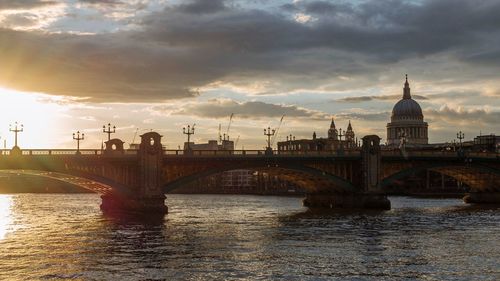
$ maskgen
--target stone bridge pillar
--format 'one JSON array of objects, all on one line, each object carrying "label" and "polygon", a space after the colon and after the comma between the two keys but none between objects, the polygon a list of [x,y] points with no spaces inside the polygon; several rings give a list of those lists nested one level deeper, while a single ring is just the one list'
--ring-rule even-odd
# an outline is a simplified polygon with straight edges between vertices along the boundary
[{"label": "stone bridge pillar", "polygon": [[362,186],[363,190],[367,192],[375,192],[379,191],[380,180],[381,176],[381,159],[380,138],[375,135],[369,135],[362,138]]},{"label": "stone bridge pillar", "polygon": [[141,141],[137,156],[138,161],[136,186],[130,186],[131,193],[129,195],[115,194],[104,195],[101,207],[104,210],[120,210],[144,213],[150,213],[163,214],[167,213],[168,209],[164,202],[166,198],[162,189],[162,172],[163,150],[161,142],[161,135],[155,132],[149,132],[141,136]]},{"label": "stone bridge pillar", "polygon": [[375,135],[363,136],[363,144],[361,153],[362,159],[360,167],[362,174],[362,180],[357,192],[346,193],[320,194],[307,194],[303,202],[305,206],[313,208],[343,208],[366,209],[376,209],[387,210],[391,208],[391,205],[385,194],[380,191],[381,163],[380,138]]}]

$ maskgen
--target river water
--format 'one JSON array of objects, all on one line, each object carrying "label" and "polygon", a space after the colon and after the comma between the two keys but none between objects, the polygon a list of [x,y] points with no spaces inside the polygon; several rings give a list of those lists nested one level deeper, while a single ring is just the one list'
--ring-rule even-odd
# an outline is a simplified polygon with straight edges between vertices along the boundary
[{"label": "river water", "polygon": [[21,194],[17,195],[0,195],[0,280],[74,279],[79,280],[348,280],[500,280],[500,209],[470,207],[455,199],[415,199],[403,197],[391,197],[393,210],[381,212],[351,212],[317,213],[302,207],[300,198],[226,195],[169,195],[167,201],[171,212],[162,220],[108,217],[99,210],[100,198],[93,194],[60,195],[52,194]]}]

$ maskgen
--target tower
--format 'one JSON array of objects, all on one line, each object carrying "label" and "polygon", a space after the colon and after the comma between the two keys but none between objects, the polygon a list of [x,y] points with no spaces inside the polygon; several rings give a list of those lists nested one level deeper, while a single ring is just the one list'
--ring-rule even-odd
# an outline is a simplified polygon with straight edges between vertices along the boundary
[{"label": "tower", "polygon": [[350,120],[349,121],[348,126],[345,135],[345,139],[347,143],[348,147],[353,147],[356,145],[355,140],[355,134],[352,128],[352,126]]},{"label": "tower", "polygon": [[330,127],[328,131],[328,137],[329,139],[338,140],[338,131],[335,126],[335,123],[333,117],[332,118]]}]

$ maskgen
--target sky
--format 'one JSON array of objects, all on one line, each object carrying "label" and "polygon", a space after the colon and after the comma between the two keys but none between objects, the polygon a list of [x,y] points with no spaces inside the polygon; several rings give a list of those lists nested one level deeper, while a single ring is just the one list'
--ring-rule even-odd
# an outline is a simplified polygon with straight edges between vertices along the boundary
[{"label": "sky", "polygon": [[198,143],[217,138],[220,123],[224,134],[228,129],[229,115],[235,113],[229,133],[232,140],[239,138],[236,149],[262,149],[266,144],[263,128],[277,128],[285,114],[276,140],[284,140],[290,133],[298,138],[311,138],[314,131],[320,137],[326,137],[331,118],[335,118],[337,128],[345,129],[350,119],[357,137],[376,133],[386,141],[386,127],[393,105],[401,98],[405,74],[408,74],[413,98],[421,105],[429,130],[429,142],[451,142],[461,130],[468,140],[480,134],[500,133],[500,2],[496,0],[445,0],[425,1],[363,0],[356,1],[246,0],[155,0],[151,1],[135,0],[0,0],[0,141],[10,148],[13,144],[13,134],[9,132],[9,125],[17,121],[25,127],[18,137],[21,148],[74,148],[72,133],[78,130],[86,134],[81,148],[100,148],[103,138],[102,125],[110,123],[118,128],[115,136],[128,143],[134,142],[134,135],[153,130],[163,134],[163,142],[168,149],[177,149],[186,139],[181,127],[195,123],[194,141]]}]

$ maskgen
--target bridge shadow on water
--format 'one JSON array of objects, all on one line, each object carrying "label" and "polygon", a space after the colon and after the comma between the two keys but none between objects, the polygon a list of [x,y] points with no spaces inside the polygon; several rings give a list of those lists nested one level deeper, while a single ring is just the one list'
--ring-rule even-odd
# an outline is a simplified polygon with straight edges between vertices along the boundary
[{"label": "bridge shadow on water", "polygon": [[119,211],[113,212],[107,211],[103,211],[102,216],[105,221],[118,226],[137,225],[150,226],[155,227],[153,226],[158,226],[165,225],[166,221],[166,216],[169,216],[164,214],[144,213],[123,212]]}]

